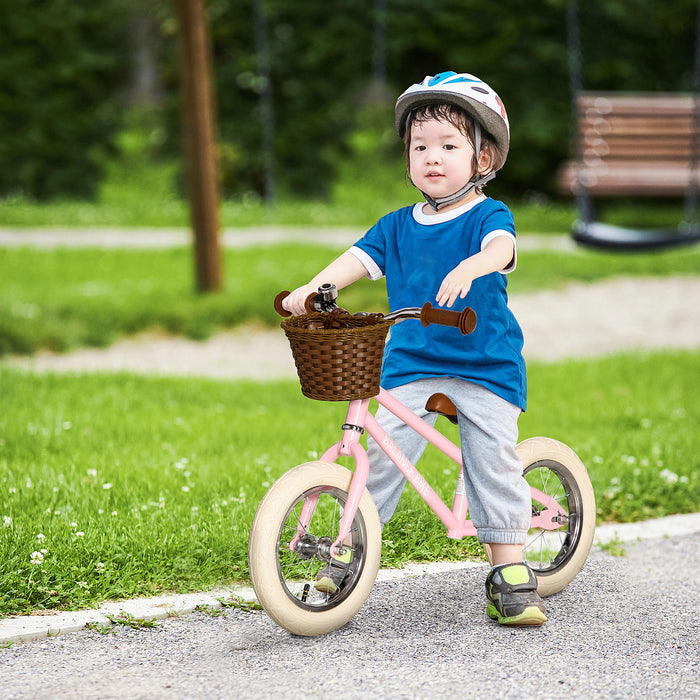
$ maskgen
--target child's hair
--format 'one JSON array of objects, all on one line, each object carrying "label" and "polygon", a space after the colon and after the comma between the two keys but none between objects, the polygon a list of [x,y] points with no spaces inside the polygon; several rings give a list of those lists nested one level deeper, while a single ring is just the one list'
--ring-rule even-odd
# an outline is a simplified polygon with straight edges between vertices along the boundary
[{"label": "child's hair", "polygon": [[[464,110],[456,105],[445,103],[429,103],[415,108],[410,112],[406,121],[406,127],[403,139],[405,147],[406,168],[410,170],[410,158],[411,126],[432,120],[447,122],[459,130],[468,140],[473,148],[475,144],[475,134],[474,119]],[[491,170],[496,170],[500,164],[500,157],[493,138],[481,127],[481,152],[487,151],[491,164]],[[472,165],[476,173],[478,169],[478,155],[475,151]],[[482,188],[478,186],[476,192],[481,193]]]}]

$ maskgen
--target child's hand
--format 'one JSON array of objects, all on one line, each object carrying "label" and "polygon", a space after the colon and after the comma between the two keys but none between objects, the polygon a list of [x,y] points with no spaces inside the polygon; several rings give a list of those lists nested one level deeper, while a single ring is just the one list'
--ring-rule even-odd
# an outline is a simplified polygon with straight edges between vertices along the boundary
[{"label": "child's hand", "polygon": [[308,284],[298,288],[289,294],[282,302],[283,308],[295,315],[301,315],[307,312],[305,308],[305,302],[309,295],[316,292],[316,288]]},{"label": "child's hand", "polygon": [[474,277],[471,271],[471,265],[468,259],[463,261],[446,276],[443,281],[436,296],[436,300],[439,306],[445,306],[452,307],[457,298],[465,298],[471,287]]}]

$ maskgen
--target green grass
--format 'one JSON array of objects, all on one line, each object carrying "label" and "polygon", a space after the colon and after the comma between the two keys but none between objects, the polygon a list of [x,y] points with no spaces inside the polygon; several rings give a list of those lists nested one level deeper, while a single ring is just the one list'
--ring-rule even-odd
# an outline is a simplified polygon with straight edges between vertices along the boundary
[{"label": "green grass", "polygon": [[[83,345],[106,346],[120,336],[154,328],[199,339],[206,337],[217,329],[248,323],[276,325],[278,321],[270,302],[281,288],[291,289],[307,280],[341,251],[297,243],[226,251],[224,260],[225,292],[200,296],[193,291],[193,266],[191,249],[152,250],[0,249],[0,353],[31,353],[42,347],[62,351]],[[616,254],[580,251],[572,254],[550,251],[521,252],[517,272],[509,277],[510,294],[549,288],[559,288],[569,281],[591,281],[622,275],[700,274],[700,251],[692,249],[660,253]],[[364,280],[343,293],[340,302],[350,310],[385,310],[385,289],[383,283],[374,284]]]},{"label": "green grass", "polygon": [[[0,616],[37,609],[86,607],[105,599],[209,588],[247,578],[246,542],[255,508],[269,484],[292,465],[314,458],[335,439],[344,417],[342,405],[304,400],[295,382],[259,383],[137,377],[129,375],[40,375],[0,369],[0,394],[3,398],[0,439]],[[529,410],[521,419],[521,438],[544,433],[570,444],[588,466],[596,493],[599,520],[626,521],[700,509],[700,399],[691,380],[700,374],[700,353],[658,353],[615,357],[593,361],[529,366]],[[480,550],[473,541],[455,542],[444,538],[444,529],[411,490],[405,492],[396,515],[384,530],[383,565],[463,556]],[[455,467],[430,447],[420,469],[450,504],[456,476]],[[441,420],[446,431],[454,436],[453,428]]]}]

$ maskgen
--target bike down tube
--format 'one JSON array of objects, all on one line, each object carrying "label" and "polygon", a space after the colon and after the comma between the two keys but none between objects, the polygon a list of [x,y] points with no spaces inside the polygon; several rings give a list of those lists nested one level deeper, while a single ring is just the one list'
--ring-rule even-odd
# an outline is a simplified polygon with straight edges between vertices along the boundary
[{"label": "bike down tube", "polygon": [[[466,498],[460,495],[455,497],[455,503],[451,511],[416,468],[372,416],[368,415],[366,421],[367,430],[408,481],[446,527],[448,537],[455,539],[477,534],[471,523],[466,523],[463,516],[466,511]],[[376,398],[379,403],[389,410],[451,459],[461,466],[461,450],[439,432],[389,394],[382,389]]]}]

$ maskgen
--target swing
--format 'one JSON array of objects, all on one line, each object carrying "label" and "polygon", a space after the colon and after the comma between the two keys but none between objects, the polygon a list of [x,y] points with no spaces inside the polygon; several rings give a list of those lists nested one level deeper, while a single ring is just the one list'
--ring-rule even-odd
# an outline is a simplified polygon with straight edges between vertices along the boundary
[{"label": "swing", "polygon": [[[698,197],[698,166],[700,162],[700,1],[698,7],[696,46],[692,95],[657,93],[596,93],[583,91],[578,0],[569,0],[567,7],[567,29],[572,112],[576,121],[575,158],[562,170],[560,184],[564,190],[574,195],[579,217],[572,227],[572,237],[581,244],[590,247],[624,250],[659,249],[700,242],[700,228],[696,216]],[[661,196],[684,198],[684,219],[675,229],[630,228],[604,223],[596,219],[594,201],[597,196]]]}]

